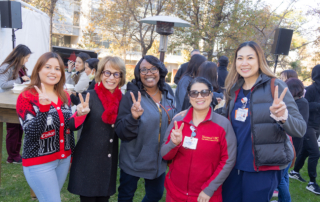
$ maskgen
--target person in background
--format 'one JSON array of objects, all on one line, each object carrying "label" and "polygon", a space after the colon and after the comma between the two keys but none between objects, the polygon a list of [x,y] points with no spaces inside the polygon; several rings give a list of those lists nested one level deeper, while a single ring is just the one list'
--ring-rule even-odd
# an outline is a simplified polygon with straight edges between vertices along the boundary
[{"label": "person in background", "polygon": [[[292,165],[290,164],[286,170],[285,172],[286,172],[282,179],[280,184],[278,185],[283,187],[279,189],[281,189],[284,190],[282,194],[279,195],[285,195],[279,198],[279,202],[281,200],[280,198],[288,199],[287,200],[290,201],[291,201],[290,193],[288,196],[287,191],[289,188],[289,186],[288,187],[286,190],[284,187],[284,185],[289,184],[288,175],[287,171]],[[285,70],[280,73],[280,79],[285,82],[289,79],[291,78],[295,78],[298,79],[298,75],[296,71],[292,70]],[[302,139],[303,138],[298,137],[294,137],[292,138],[296,153],[297,154],[300,147],[296,147],[298,142],[300,143]],[[279,191],[280,190],[276,189],[273,194],[273,197],[278,197],[279,193]],[[300,109],[299,107],[299,112],[301,113]],[[286,201],[286,200],[284,200],[282,199],[282,201]]]},{"label": "person in background", "polygon": [[223,202],[269,202],[282,177],[284,170],[294,158],[294,150],[292,144],[288,135],[297,137],[301,137],[305,134],[306,128],[306,124],[298,110],[297,106],[290,92],[287,92],[286,84],[279,79],[275,79],[274,75],[267,64],[263,51],[259,45],[252,41],[248,41],[239,45],[235,52],[232,66],[226,80],[226,101],[224,113],[231,122],[237,138],[237,155],[236,164],[228,177],[225,181],[222,188]]},{"label": "person in background", "polygon": [[[179,81],[182,77],[182,75],[186,72],[188,65],[189,62],[185,62],[187,63],[183,63],[178,70],[174,78],[174,83],[178,85]],[[197,49],[195,49],[191,51],[190,56],[192,57],[193,55],[200,54],[200,51]]]},{"label": "person in background", "polygon": [[[75,65],[73,61],[68,61],[68,70],[66,73],[66,83],[70,84],[75,85],[74,91],[80,93],[81,93],[87,89],[89,85],[90,80],[86,73],[85,72],[85,61],[91,58],[90,57],[88,54],[81,52],[80,52],[77,57],[76,60]],[[76,73],[72,75],[72,71],[74,67],[76,69]]]},{"label": "person in background", "polygon": [[310,180],[306,188],[308,190],[316,194],[320,194],[320,187],[316,182],[317,172],[317,168],[319,157],[320,156],[318,143],[320,123],[320,65],[316,65],[312,71],[312,77],[313,83],[309,86],[306,89],[305,97],[309,104],[309,117],[307,127],[307,131],[303,139],[302,148],[297,157],[294,168],[289,174],[289,178],[295,179],[301,182],[307,182],[301,176],[299,172],[304,165],[306,159],[308,158],[308,173]]},{"label": "person in background", "polygon": [[197,54],[192,56],[190,62],[188,63],[188,67],[186,71],[182,76],[180,80],[176,89],[175,97],[176,105],[176,112],[180,112],[182,109],[183,104],[186,97],[187,92],[187,88],[191,80],[197,76],[198,70],[201,64],[207,60],[206,57],[205,57],[201,55]]},{"label": "person in background", "polygon": [[228,57],[224,56],[221,56],[218,60],[218,65],[217,63],[218,69],[218,80],[219,88],[218,93],[222,93],[224,92],[225,82],[226,78],[228,74],[228,69],[227,71],[228,64],[229,62]]},{"label": "person in background", "polygon": [[160,153],[160,148],[164,138],[165,132],[172,118],[175,114],[174,103],[174,98],[169,92],[170,86],[164,82],[168,71],[162,62],[157,58],[148,54],[142,58],[137,64],[134,70],[135,79],[127,83],[127,91],[120,103],[118,116],[115,126],[116,133],[121,140],[119,160],[120,174],[120,185],[118,189],[118,202],[132,201],[137,188],[137,183],[140,178],[144,178],[145,184],[145,195],[142,202],[154,202],[159,201],[162,197],[164,189],[164,182],[167,163],[162,157]]},{"label": "person in background", "polygon": [[280,73],[280,79],[285,82],[287,80],[291,78],[297,78],[298,80],[298,75],[296,71],[294,70],[288,69],[290,70],[285,70]]},{"label": "person in background", "polygon": [[165,181],[165,186],[167,191],[166,202],[183,201],[222,202],[222,184],[227,177],[234,166],[236,158],[237,142],[233,129],[228,119],[214,112],[211,104],[213,96],[213,87],[209,81],[202,77],[197,77],[191,81],[188,87],[188,93],[192,107],[187,111],[185,116],[177,116],[167,129],[163,144],[161,148],[161,154],[164,160],[168,161],[172,160]]},{"label": "person in background", "polygon": [[22,162],[24,175],[28,183],[36,195],[40,202],[46,202],[50,201],[59,202],[61,201],[60,193],[67,176],[75,144],[73,133],[69,127],[69,122],[72,115],[71,106],[71,102],[68,95],[64,90],[65,78],[65,71],[63,61],[57,53],[47,52],[39,58],[32,72],[31,78],[31,82],[18,97],[17,104],[17,113],[25,134],[24,140]]},{"label": "person in background", "polygon": [[[27,75],[27,70],[25,66],[32,52],[27,46],[20,44],[6,57],[6,58],[0,66],[0,92],[9,90],[13,88],[15,83],[20,84],[27,81],[30,81],[30,79]],[[6,146],[8,157],[6,163],[10,163],[21,164],[22,160],[20,153],[22,136],[23,134],[23,130],[20,124],[10,123],[6,123],[7,134],[6,137]]]},{"label": "person in background", "polygon": [[[289,89],[289,90],[294,98],[299,110],[299,111],[303,118],[307,125],[309,114],[309,108],[308,101],[303,97],[304,93],[304,86],[303,84],[299,79],[295,78],[291,78],[287,80],[286,79],[286,83]],[[291,198],[289,188],[289,178],[288,171],[291,166],[291,162],[285,170],[284,169],[284,174],[279,185],[277,189],[279,190],[278,197],[278,202],[291,202]],[[292,137],[292,139],[296,154],[299,154],[303,138],[296,137]],[[293,165],[295,160],[292,161]]]},{"label": "person in background", "polygon": [[[202,63],[199,68],[198,70],[197,77],[202,77],[206,79],[210,82],[212,87],[213,87],[213,91],[212,92],[213,94],[211,106],[214,108],[218,104],[217,97],[221,99],[223,99],[223,95],[221,92],[221,94],[216,92],[219,88],[217,80],[217,65],[214,63],[209,61],[205,61],[207,62]],[[182,110],[184,110],[188,109],[191,105],[189,97],[190,97],[188,93],[187,93],[183,103]]]},{"label": "person in background", "polygon": [[[94,88],[96,83],[94,77],[95,79],[95,74],[96,74],[99,61],[99,60],[95,58],[91,58],[87,60],[86,59],[85,66],[85,71],[84,71],[89,78],[90,82],[89,81],[89,86],[87,90],[95,89]],[[70,97],[73,104],[76,105],[80,104],[79,93],[75,92],[70,92]]]},{"label": "person in background", "polygon": [[126,74],[126,70],[124,61],[118,57],[106,57],[100,60],[95,79],[97,83],[93,89],[83,93],[84,97],[87,93],[87,99],[85,101],[80,93],[79,95],[81,102],[77,107],[77,111],[70,120],[70,129],[73,131],[78,129],[82,126],[81,136],[75,148],[70,174],[68,189],[72,194],[80,195],[80,202],[107,202],[112,195],[116,193],[116,185],[118,158],[118,138],[114,129],[114,125],[118,114],[119,106],[122,94],[119,88],[125,84]]}]

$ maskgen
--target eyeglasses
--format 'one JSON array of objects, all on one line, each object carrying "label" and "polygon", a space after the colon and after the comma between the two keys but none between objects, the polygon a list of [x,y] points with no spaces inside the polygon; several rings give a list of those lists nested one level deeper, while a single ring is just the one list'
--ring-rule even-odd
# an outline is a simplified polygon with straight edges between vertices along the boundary
[{"label": "eyeglasses", "polygon": [[201,90],[200,92],[196,90],[189,91],[189,93],[188,93],[190,97],[195,98],[197,98],[199,94],[200,93],[202,97],[206,97],[210,95],[211,91],[207,89],[205,90]]},{"label": "eyeglasses", "polygon": [[112,75],[115,77],[113,78],[120,78],[122,75],[122,73],[117,72],[111,73],[110,71],[106,70],[101,72],[103,73],[101,74],[104,74],[104,76],[109,77]]},{"label": "eyeglasses", "polygon": [[149,69],[143,68],[140,69],[140,73],[143,75],[147,74],[148,72],[148,71],[152,73],[153,74],[158,73],[158,68],[154,67],[153,67]]}]

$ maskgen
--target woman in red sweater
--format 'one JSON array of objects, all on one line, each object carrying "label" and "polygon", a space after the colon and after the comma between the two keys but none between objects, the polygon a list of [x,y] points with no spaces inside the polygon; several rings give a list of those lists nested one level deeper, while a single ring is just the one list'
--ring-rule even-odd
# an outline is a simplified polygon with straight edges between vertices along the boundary
[{"label": "woman in red sweater", "polygon": [[163,159],[168,161],[172,160],[165,181],[165,186],[167,190],[166,202],[170,202],[177,201],[222,202],[222,192],[221,185],[227,177],[235,164],[237,143],[235,135],[229,120],[213,111],[213,109],[210,105],[213,95],[213,88],[210,82],[202,77],[197,77],[189,83],[188,90],[191,106],[184,116],[179,114],[169,126],[166,133],[166,142],[162,145],[161,152]]},{"label": "woman in red sweater", "polygon": [[69,97],[63,88],[65,81],[65,71],[63,62],[59,55],[55,53],[48,52],[42,55],[38,60],[33,70],[31,77],[31,82],[27,88],[19,96],[17,102],[17,112],[25,134],[23,150],[22,162],[24,174],[28,183],[36,195],[40,202],[46,202],[50,201],[61,202],[60,191],[66,179],[71,159],[71,154],[74,148],[74,138],[73,133],[69,128],[69,120],[72,115]]}]

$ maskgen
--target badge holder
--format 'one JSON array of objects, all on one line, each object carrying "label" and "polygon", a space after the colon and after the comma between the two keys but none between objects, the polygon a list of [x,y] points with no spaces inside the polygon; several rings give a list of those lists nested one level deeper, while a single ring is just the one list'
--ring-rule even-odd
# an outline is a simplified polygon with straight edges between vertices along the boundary
[{"label": "badge holder", "polygon": [[197,146],[198,140],[199,139],[194,137],[196,137],[196,128],[194,126],[190,126],[191,132],[192,130],[191,137],[189,137],[185,136],[184,141],[182,146],[185,148],[191,149],[195,150]]}]

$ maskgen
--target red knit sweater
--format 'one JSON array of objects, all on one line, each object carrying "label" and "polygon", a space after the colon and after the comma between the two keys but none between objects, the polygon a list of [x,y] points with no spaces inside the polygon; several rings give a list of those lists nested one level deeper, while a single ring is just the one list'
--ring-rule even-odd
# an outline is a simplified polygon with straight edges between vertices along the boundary
[{"label": "red knit sweater", "polygon": [[23,147],[22,164],[24,166],[31,166],[50,162],[59,159],[64,159],[71,155],[73,152],[75,145],[73,132],[69,130],[69,120],[72,115],[70,97],[68,104],[64,104],[59,98],[57,104],[52,102],[50,105],[40,105],[38,94],[32,94],[29,90],[20,94],[17,101],[17,106],[16,108],[19,119],[25,133],[24,143]]}]

